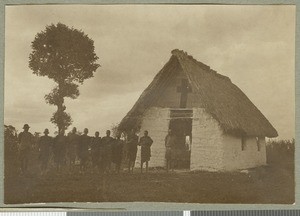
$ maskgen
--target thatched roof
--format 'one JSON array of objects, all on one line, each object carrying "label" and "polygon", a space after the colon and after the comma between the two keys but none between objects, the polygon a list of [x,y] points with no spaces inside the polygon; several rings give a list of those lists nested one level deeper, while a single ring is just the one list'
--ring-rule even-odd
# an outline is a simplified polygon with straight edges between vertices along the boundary
[{"label": "thatched roof", "polygon": [[168,107],[168,104],[158,104],[159,98],[170,81],[170,77],[173,75],[175,70],[181,70],[187,78],[192,88],[193,94],[196,99],[196,106],[194,102],[193,107],[199,107],[203,108],[214,118],[218,121],[224,132],[236,135],[251,136],[258,136],[275,137],[279,134],[266,118],[249,99],[237,86],[232,83],[228,77],[219,74],[208,66],[196,60],[191,56],[184,52],[176,49],[172,51],[172,55],[169,61],[154,78],[154,79],[141,95],[138,100],[121,122],[119,126],[120,130],[125,131],[134,128],[139,128],[144,112],[151,107]]}]

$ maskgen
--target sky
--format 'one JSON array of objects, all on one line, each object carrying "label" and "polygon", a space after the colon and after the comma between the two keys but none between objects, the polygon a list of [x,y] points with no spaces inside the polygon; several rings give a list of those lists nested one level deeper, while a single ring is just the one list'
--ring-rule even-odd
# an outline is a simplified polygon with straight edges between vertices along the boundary
[{"label": "sky", "polygon": [[28,66],[31,44],[36,34],[44,30],[46,26],[60,22],[74,28],[83,30],[94,42],[96,54],[99,58],[98,62],[101,66],[96,71],[93,78],[85,81],[79,88],[80,95],[76,100],[66,99],[67,111],[72,115],[73,123],[69,130],[74,126],[81,132],[87,126],[91,135],[99,130],[101,136],[114,124],[119,123],[136,101],[142,92],[150,83],[154,77],[169,59],[172,50],[177,48],[185,51],[196,59],[208,65],[219,73],[229,77],[233,83],[237,85],[267,118],[278,131],[280,139],[290,139],[295,137],[295,6],[271,5],[150,5],[22,5],[18,6],[5,6],[5,91],[4,124],[15,126],[17,130],[21,131],[24,123],[29,123],[31,132],[43,132],[44,128],[49,128],[52,135],[57,128],[49,121],[56,108],[45,103],[44,95],[49,93],[55,84],[51,79],[34,75]]}]

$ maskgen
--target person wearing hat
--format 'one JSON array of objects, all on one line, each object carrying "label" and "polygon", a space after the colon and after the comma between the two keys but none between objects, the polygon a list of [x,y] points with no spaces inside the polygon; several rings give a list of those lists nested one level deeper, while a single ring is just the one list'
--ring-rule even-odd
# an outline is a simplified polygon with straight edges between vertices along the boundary
[{"label": "person wearing hat", "polygon": [[41,163],[40,166],[41,170],[41,174],[43,175],[47,168],[50,154],[50,150],[52,145],[53,140],[52,137],[48,136],[49,132],[50,131],[46,128],[44,131],[44,136],[40,137],[38,144],[39,148],[39,154],[40,152],[39,158]]},{"label": "person wearing hat", "polygon": [[23,132],[22,132],[18,135],[18,139],[19,147],[18,145],[19,153],[19,157],[21,165],[20,166],[22,174],[24,174],[27,172],[28,166],[29,155],[32,147],[34,143],[34,136],[29,132],[29,128],[30,128],[28,124],[24,124],[23,128]]}]

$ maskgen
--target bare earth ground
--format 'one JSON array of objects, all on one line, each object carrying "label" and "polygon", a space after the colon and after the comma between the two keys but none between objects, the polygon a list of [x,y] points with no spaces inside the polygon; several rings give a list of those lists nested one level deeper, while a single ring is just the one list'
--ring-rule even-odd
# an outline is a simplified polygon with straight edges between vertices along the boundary
[{"label": "bare earth ground", "polygon": [[29,203],[52,202],[127,202],[136,201],[159,202],[203,203],[294,203],[295,186],[294,177],[294,163],[286,160],[282,163],[277,163],[266,166],[253,169],[246,173],[237,172],[223,173],[208,172],[200,171],[196,172],[178,171],[167,173],[163,170],[152,170],[146,175],[140,175],[138,168],[134,174],[123,173],[107,176],[106,186],[103,190],[100,175],[90,173],[83,174],[66,172],[57,173],[52,169],[49,173],[44,176],[40,176],[35,168],[30,174],[25,176],[6,177],[5,182],[5,203]]}]

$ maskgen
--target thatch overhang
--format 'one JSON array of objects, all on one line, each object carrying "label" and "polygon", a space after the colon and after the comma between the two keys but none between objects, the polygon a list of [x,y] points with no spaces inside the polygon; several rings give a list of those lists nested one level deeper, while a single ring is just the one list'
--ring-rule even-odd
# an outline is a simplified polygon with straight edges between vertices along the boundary
[{"label": "thatch overhang", "polygon": [[272,137],[279,136],[276,130],[259,110],[239,88],[231,82],[229,78],[220,74],[213,70],[208,66],[196,60],[191,56],[184,52],[176,49],[172,51],[172,55],[170,59],[166,64],[159,72],[154,79],[141,95],[133,107],[122,120],[119,126],[119,130],[126,131],[133,129],[139,129],[144,113],[149,107],[161,107],[156,102],[168,84],[169,78],[172,74],[172,70],[182,70],[186,76],[193,90],[193,94],[197,97],[197,106],[205,109],[212,117],[218,121],[225,133],[241,136]]}]

